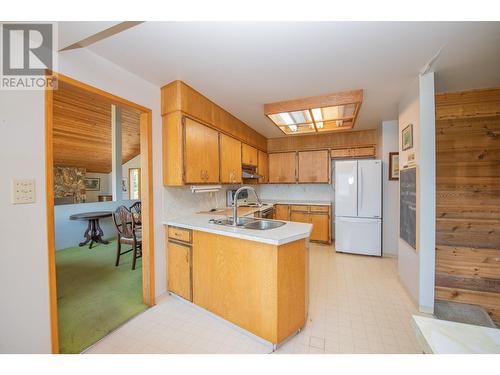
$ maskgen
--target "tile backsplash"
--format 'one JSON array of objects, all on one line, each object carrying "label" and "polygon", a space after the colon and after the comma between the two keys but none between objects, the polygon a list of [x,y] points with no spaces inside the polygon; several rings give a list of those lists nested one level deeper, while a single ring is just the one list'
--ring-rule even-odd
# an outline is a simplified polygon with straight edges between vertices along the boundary
[{"label": "tile backsplash", "polygon": [[[241,186],[224,185],[220,191],[211,193],[192,193],[189,186],[183,187],[164,187],[164,205],[163,210],[165,219],[186,215],[193,214],[200,211],[206,211],[214,208],[226,206],[226,189],[235,189]],[[334,192],[333,187],[329,184],[271,184],[267,185],[259,185],[255,186],[260,199],[312,200],[325,200],[333,202],[334,196]]]},{"label": "tile backsplash", "polygon": [[300,200],[325,200],[334,202],[334,190],[331,184],[269,184],[267,185],[258,185],[258,192],[260,199],[277,199]]}]

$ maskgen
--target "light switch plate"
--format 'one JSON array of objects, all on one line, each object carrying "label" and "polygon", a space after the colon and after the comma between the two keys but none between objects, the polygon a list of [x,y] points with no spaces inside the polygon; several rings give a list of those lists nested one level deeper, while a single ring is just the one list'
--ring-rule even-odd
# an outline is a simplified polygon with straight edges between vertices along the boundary
[{"label": "light switch plate", "polygon": [[35,203],[36,199],[35,192],[35,179],[12,179],[12,204],[20,204]]}]

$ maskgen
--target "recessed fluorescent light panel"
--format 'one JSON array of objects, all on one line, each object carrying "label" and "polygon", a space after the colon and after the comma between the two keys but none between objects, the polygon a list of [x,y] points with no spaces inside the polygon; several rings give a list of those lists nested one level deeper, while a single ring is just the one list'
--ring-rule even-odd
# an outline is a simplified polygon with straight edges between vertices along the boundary
[{"label": "recessed fluorescent light panel", "polygon": [[298,134],[322,132],[329,132],[353,128],[357,116],[362,102],[362,90],[356,90],[354,91],[346,92],[293,100],[286,102],[271,103],[264,106],[265,113],[268,117],[283,133],[293,135]]}]

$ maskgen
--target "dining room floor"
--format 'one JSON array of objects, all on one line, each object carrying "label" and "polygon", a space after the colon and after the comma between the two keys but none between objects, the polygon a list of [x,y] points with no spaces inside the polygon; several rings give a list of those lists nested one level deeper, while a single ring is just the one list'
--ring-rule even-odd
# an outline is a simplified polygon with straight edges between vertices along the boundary
[{"label": "dining room floor", "polygon": [[[412,326],[412,314],[417,314],[417,310],[398,279],[396,258],[379,258],[335,253],[334,247],[310,243],[310,292],[309,315],[305,326],[302,331],[280,346],[274,353],[294,354],[377,353],[422,353]],[[88,349],[85,353],[220,353],[263,354],[272,352],[272,346],[268,343],[194,305],[177,297],[166,294],[158,299],[157,305],[139,315]]]},{"label": "dining room floor", "polygon": [[147,309],[146,305],[142,303],[142,281],[141,262],[139,258],[135,271],[131,269],[132,259],[132,252],[121,256],[119,266],[115,268],[116,246],[116,240],[112,240],[108,245],[98,244],[91,249],[86,246],[78,246],[56,251],[57,299],[60,353],[79,353],[139,313]]}]

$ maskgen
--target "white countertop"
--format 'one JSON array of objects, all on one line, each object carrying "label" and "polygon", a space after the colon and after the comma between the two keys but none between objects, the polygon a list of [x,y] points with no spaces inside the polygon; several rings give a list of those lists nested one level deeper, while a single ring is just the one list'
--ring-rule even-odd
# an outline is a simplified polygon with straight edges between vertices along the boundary
[{"label": "white countertop", "polygon": [[281,245],[301,239],[309,238],[312,228],[312,224],[293,222],[286,222],[286,225],[277,228],[266,230],[257,230],[237,228],[209,223],[209,219],[220,219],[221,215],[196,214],[165,220],[162,224],[175,226],[187,229],[196,230],[253,241],[276,245]]},{"label": "white countertop", "polygon": [[413,315],[417,334],[419,340],[423,345],[426,353],[444,354],[493,353],[500,354],[500,329],[479,326],[448,321]]},{"label": "white countertop", "polygon": [[332,201],[311,200],[297,200],[275,199],[262,199],[260,200],[264,203],[271,204],[280,204],[301,205],[332,205]]}]

